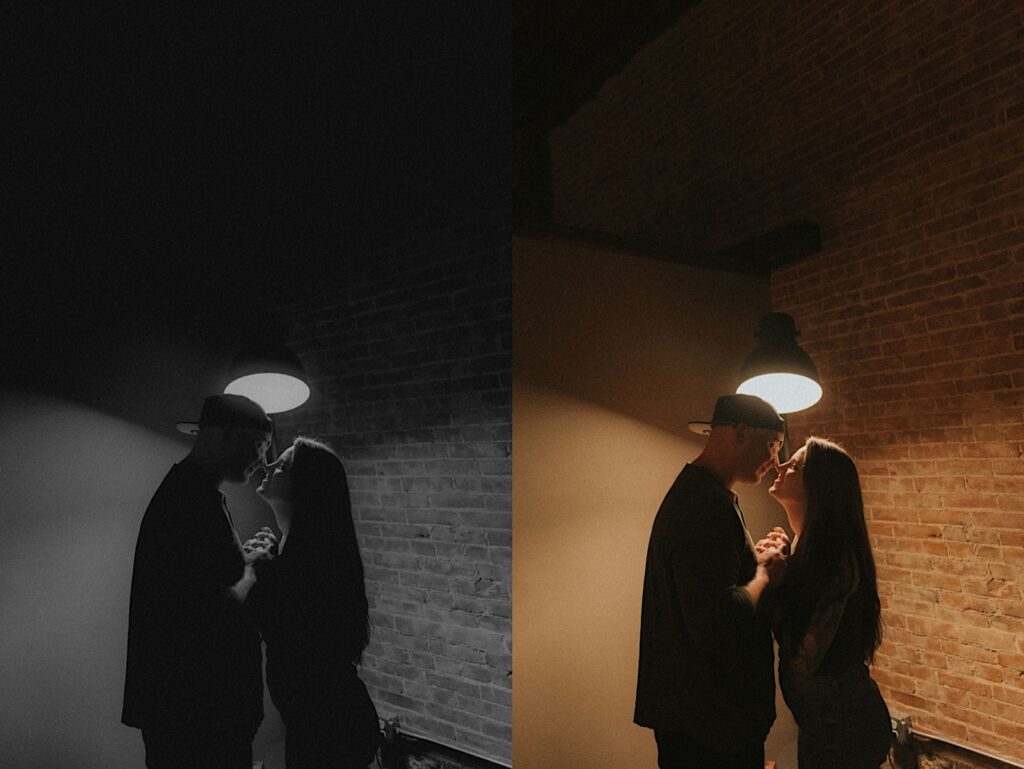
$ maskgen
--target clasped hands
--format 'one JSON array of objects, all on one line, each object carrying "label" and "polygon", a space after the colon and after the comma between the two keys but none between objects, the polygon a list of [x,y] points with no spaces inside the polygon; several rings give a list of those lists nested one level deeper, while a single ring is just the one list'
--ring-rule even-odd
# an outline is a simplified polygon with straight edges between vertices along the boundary
[{"label": "clasped hands", "polygon": [[784,576],[790,551],[790,541],[788,536],[782,528],[776,527],[755,544],[755,552],[758,565],[764,567],[768,575],[770,586],[776,586]]},{"label": "clasped hands", "polygon": [[246,564],[255,566],[273,559],[277,553],[277,538],[269,527],[262,527],[255,535],[243,544],[243,553]]}]

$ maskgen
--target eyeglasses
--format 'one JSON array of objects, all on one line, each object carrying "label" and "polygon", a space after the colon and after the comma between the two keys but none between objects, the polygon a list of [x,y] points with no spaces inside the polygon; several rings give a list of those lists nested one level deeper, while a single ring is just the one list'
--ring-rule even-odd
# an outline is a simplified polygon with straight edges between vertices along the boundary
[{"label": "eyeglasses", "polygon": [[[777,453],[781,451],[784,444],[784,440],[771,438],[767,440],[770,449],[773,453]],[[710,424],[717,426],[724,426],[735,427],[741,422],[731,421],[714,421]],[[751,429],[764,430],[772,430],[772,428],[753,428]]]},{"label": "eyeglasses", "polygon": [[269,450],[271,443],[270,438],[266,436],[266,433],[258,432],[252,432],[250,436],[253,443],[261,455],[265,454]]}]

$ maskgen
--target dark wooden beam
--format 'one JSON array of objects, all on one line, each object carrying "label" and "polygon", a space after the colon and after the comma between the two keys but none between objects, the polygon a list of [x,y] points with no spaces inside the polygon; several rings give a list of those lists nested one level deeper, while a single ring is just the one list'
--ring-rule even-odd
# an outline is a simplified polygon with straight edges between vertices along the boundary
[{"label": "dark wooden beam", "polygon": [[714,259],[729,263],[745,264],[755,266],[765,274],[769,274],[778,267],[801,260],[821,250],[821,236],[819,226],[811,221],[799,220],[784,224],[778,228],[755,236],[722,251],[715,255]]},{"label": "dark wooden beam", "polygon": [[714,254],[704,254],[695,252],[684,244],[622,236],[604,232],[542,222],[519,222],[514,225],[514,235],[581,244],[593,247],[646,256],[688,265],[740,274],[768,276],[775,268],[801,260],[821,250],[820,230],[814,222],[799,220],[785,224],[778,228],[755,236]]}]

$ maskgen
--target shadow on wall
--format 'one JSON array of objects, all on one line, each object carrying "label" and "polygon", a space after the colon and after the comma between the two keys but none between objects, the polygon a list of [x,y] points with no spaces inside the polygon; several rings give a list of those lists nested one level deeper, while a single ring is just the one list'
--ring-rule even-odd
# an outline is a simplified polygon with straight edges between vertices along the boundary
[{"label": "shadow on wall", "polygon": [[[4,554],[0,567],[0,616],[4,617],[4,632],[0,639],[0,692],[0,744],[5,745],[3,764],[10,769],[44,766],[140,766],[145,762],[140,732],[120,724],[124,676],[129,594],[135,542],[144,509],[169,467],[188,452],[186,440],[172,438],[173,425],[165,436],[70,402],[0,390],[0,465],[5,469]],[[225,486],[237,529],[243,535],[273,521],[271,515],[249,487]],[[257,753],[280,738],[276,713],[270,708],[253,750]]]}]

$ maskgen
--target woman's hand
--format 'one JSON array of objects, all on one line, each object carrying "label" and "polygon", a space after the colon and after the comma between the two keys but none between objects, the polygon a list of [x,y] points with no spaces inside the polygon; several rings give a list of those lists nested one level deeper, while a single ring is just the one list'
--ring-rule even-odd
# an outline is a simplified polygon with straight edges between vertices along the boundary
[{"label": "woman's hand", "polygon": [[790,541],[784,530],[776,526],[773,530],[755,544],[755,553],[758,566],[764,569],[769,578],[769,587],[775,587],[784,579],[790,550]]},{"label": "woman's hand", "polygon": [[277,552],[277,538],[269,527],[264,527],[242,545],[246,564],[255,564],[273,559]]},{"label": "woman's hand", "polygon": [[781,527],[776,527],[755,544],[755,553],[760,557],[769,550],[777,550],[784,558],[789,556],[790,552],[790,541],[788,536]]}]

